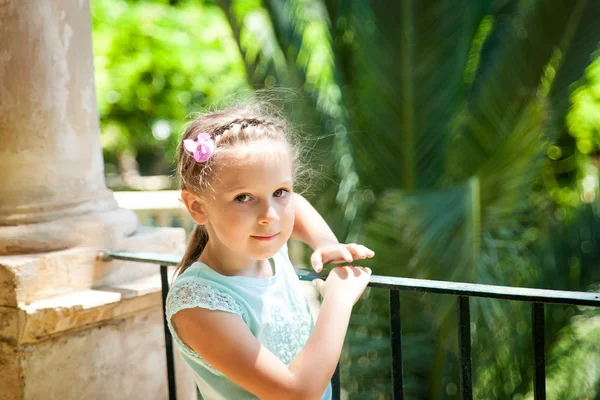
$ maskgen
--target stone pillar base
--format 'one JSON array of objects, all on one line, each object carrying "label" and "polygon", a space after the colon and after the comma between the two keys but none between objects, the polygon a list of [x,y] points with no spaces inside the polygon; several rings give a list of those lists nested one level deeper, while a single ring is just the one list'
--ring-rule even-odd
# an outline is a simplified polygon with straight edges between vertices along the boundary
[{"label": "stone pillar base", "polygon": [[131,235],[136,229],[137,223],[137,218],[135,213],[127,209],[117,208],[113,199],[114,206],[112,209],[65,217],[54,220],[33,222],[19,225],[0,226],[0,255],[33,254],[61,250],[81,246],[103,246],[109,249],[117,248],[123,237]]},{"label": "stone pillar base", "polygon": [[[168,399],[166,362],[159,267],[154,265],[119,261],[102,262],[96,259],[98,250],[91,247],[79,247],[66,250],[41,254],[0,257],[0,400],[15,400],[150,399]],[[123,239],[119,249],[169,254],[183,254],[185,239],[183,230],[178,228],[140,228],[135,235]],[[177,390],[178,399],[196,399],[196,390],[192,375],[176,350]],[[171,267],[169,277],[175,271]]]}]

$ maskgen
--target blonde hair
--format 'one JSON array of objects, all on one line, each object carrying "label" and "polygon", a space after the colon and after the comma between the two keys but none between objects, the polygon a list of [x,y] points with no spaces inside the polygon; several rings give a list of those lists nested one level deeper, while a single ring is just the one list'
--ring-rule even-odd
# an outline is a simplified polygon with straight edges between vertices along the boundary
[{"label": "blonde hair", "polygon": [[[272,140],[286,143],[289,147],[294,169],[294,176],[298,176],[299,166],[299,147],[287,121],[283,118],[268,113],[265,103],[256,103],[240,105],[208,113],[200,116],[189,123],[184,132],[177,153],[177,174],[179,181],[179,188],[201,196],[209,189],[210,185],[218,171],[217,167],[224,167],[219,161],[219,153],[232,150],[253,141],[266,140]],[[209,239],[208,233],[203,225],[196,225],[193,229],[185,252],[175,271],[173,279],[186,270],[188,266],[199,258]],[[194,158],[183,146],[183,140],[190,139],[196,139],[201,132],[209,133],[215,142],[215,151],[209,160],[203,163],[198,163]]]}]

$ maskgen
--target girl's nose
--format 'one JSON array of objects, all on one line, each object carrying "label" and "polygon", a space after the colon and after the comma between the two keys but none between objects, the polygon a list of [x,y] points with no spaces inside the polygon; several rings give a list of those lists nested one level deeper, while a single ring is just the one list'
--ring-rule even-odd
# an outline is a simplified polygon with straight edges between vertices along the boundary
[{"label": "girl's nose", "polygon": [[279,220],[279,215],[276,210],[273,206],[272,204],[268,203],[264,209],[262,211],[259,217],[259,223],[265,225],[263,224],[268,224]]}]

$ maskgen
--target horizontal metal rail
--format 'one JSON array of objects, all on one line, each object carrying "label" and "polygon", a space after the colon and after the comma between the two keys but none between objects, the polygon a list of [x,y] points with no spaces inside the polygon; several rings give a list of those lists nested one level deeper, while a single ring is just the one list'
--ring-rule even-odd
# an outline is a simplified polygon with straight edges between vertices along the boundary
[{"label": "horizontal metal rail", "polygon": [[[545,383],[544,326],[544,303],[592,306],[600,307],[600,293],[592,292],[581,292],[512,287],[442,281],[372,275],[369,283],[370,287],[387,289],[390,293],[390,318],[392,357],[393,399],[404,399],[404,389],[402,373],[402,341],[400,311],[400,291],[411,291],[452,295],[457,296],[457,317],[459,321],[458,343],[460,363],[461,399],[472,399],[472,383],[470,313],[469,298],[476,297],[532,302],[532,326],[534,349],[534,398],[538,400],[546,398]],[[178,265],[180,258],[176,256],[126,251],[104,251],[99,254],[99,258],[106,261],[115,259],[160,265],[162,283],[163,313],[165,313],[165,302],[169,287],[166,267]],[[176,400],[172,340],[165,317],[163,318],[165,335],[169,389],[169,400]],[[318,278],[325,278],[327,273],[317,274],[309,270],[295,269],[300,280],[309,281]],[[339,364],[333,379],[334,399],[340,399]]]},{"label": "horizontal metal rail", "polygon": [[[494,298],[532,302],[567,304],[579,305],[600,306],[600,293],[551,290],[500,286],[454,282],[393,277],[371,275],[370,287],[434,293],[473,297]],[[157,254],[122,251],[107,251],[102,253],[100,257],[149,263],[168,266],[176,266],[180,259],[176,256],[161,255]],[[295,269],[301,280],[310,281],[317,278],[324,278],[326,274],[319,274],[302,269]]]}]

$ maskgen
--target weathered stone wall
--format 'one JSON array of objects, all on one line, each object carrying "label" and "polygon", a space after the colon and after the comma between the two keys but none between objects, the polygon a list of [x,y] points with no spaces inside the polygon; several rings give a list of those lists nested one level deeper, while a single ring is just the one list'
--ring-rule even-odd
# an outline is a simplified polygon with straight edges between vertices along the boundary
[{"label": "weathered stone wall", "polygon": [[[157,266],[118,261],[106,262],[97,259],[98,252],[105,248],[182,255],[185,241],[183,229],[139,228],[133,211],[119,208],[105,184],[95,97],[89,0],[0,0],[0,400],[163,399],[168,398],[160,280]],[[195,388],[191,375],[178,358],[178,399],[195,398]]]}]

